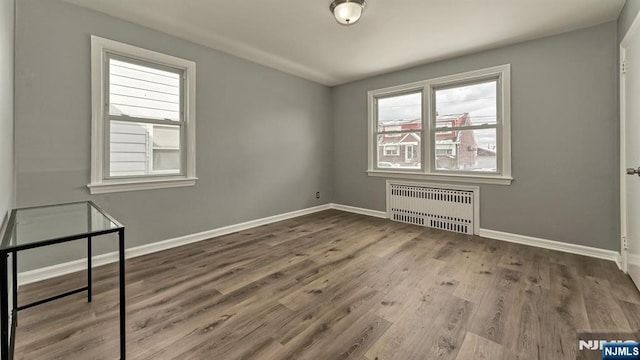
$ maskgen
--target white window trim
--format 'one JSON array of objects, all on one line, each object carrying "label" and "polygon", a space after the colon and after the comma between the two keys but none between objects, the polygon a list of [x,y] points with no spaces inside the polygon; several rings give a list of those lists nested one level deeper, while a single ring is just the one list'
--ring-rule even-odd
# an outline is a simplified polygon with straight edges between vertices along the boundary
[{"label": "white window trim", "polygon": [[[91,65],[92,99],[91,166],[91,182],[87,186],[92,194],[189,186],[195,185],[197,179],[195,169],[195,153],[196,145],[195,126],[196,114],[195,110],[196,70],[195,62],[103,38],[91,34]],[[105,146],[104,129],[105,109],[103,105],[108,95],[105,90],[104,82],[106,64],[105,60],[106,52],[176,68],[184,69],[185,77],[184,81],[185,97],[184,115],[186,143],[184,148],[186,161],[184,174],[168,176],[153,176],[138,178],[107,179],[104,172]]]},{"label": "white window trim", "polygon": [[[391,177],[408,179],[450,181],[459,182],[506,185],[510,185],[513,179],[511,173],[511,133],[510,64],[498,66],[401,85],[374,90],[368,92],[368,164],[367,175],[378,177]],[[502,118],[497,131],[500,138],[500,151],[498,161],[498,173],[444,172],[440,171],[436,172],[432,160],[431,127],[434,122],[432,118],[436,112],[431,110],[433,105],[432,95],[434,88],[488,78],[496,76],[500,78],[500,85],[497,90],[501,99],[499,103]],[[386,168],[382,169],[376,167],[376,98],[422,91],[423,97],[423,104],[422,115],[423,121],[422,140],[422,169],[398,169],[390,170]]]}]

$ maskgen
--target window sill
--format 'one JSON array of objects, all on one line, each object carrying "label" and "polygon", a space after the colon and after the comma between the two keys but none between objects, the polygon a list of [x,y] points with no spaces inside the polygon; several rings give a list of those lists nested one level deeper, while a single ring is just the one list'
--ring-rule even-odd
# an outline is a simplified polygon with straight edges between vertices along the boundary
[{"label": "window sill", "polygon": [[156,189],[180,187],[193,186],[198,178],[194,177],[187,178],[185,177],[179,177],[175,178],[162,178],[154,179],[132,180],[115,180],[89,184],[87,186],[89,189],[91,194],[100,194],[118,192]]},{"label": "window sill", "polygon": [[399,178],[408,179],[446,181],[483,184],[506,185],[510,185],[514,178],[505,176],[475,175],[441,174],[410,173],[406,172],[390,171],[380,170],[368,170],[367,172],[368,176],[378,177]]}]

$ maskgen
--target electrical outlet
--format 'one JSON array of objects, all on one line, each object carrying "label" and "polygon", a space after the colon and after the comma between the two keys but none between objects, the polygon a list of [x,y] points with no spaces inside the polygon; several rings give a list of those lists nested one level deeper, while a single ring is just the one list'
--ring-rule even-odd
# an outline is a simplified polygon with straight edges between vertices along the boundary
[{"label": "electrical outlet", "polygon": [[318,192],[320,191],[316,192],[316,199],[320,199],[320,192]]}]

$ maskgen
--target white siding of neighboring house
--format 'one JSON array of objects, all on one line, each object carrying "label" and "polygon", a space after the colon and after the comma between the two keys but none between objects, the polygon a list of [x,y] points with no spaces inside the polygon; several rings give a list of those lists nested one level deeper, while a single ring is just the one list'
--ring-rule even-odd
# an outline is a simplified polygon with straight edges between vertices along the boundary
[{"label": "white siding of neighboring house", "polygon": [[147,174],[149,167],[149,154],[150,138],[149,133],[145,124],[126,123],[113,121],[111,124],[110,136],[111,148],[110,156],[111,176],[128,175],[143,175]]}]

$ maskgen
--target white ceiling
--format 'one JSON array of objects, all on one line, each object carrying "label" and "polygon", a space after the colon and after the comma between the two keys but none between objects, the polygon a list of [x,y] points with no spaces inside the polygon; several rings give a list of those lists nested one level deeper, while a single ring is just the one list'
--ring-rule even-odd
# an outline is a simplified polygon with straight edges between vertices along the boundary
[{"label": "white ceiling", "polygon": [[65,0],[75,4],[102,12],[314,81],[327,85],[336,85],[382,73],[581,28],[617,19],[625,0],[369,0],[361,21],[347,28],[336,23],[329,11],[329,0]]}]

